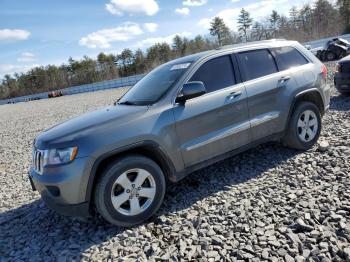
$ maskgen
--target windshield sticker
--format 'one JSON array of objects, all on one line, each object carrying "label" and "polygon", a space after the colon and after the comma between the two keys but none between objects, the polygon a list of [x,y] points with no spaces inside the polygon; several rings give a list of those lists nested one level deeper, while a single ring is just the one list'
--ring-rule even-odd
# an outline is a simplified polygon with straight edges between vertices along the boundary
[{"label": "windshield sticker", "polygon": [[170,71],[174,70],[185,69],[189,67],[191,63],[182,63],[184,64],[179,64],[175,65],[170,68]]}]

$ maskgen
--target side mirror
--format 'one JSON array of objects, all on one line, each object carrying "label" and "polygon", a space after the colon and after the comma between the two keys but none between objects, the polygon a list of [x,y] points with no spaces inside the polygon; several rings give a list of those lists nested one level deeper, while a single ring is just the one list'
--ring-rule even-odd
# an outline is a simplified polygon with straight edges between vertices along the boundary
[{"label": "side mirror", "polygon": [[193,82],[189,82],[183,85],[183,87],[181,91],[178,95],[176,99],[176,102],[185,102],[186,100],[200,96],[206,93],[205,87],[202,81],[194,81]]}]

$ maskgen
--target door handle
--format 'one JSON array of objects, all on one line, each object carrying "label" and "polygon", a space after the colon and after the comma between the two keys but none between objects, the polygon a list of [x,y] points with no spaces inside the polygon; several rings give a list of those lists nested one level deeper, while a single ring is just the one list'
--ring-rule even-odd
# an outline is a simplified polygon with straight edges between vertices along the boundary
[{"label": "door handle", "polygon": [[227,98],[230,100],[235,99],[241,96],[242,94],[242,92],[240,91],[236,91],[238,92],[233,92],[228,95]]},{"label": "door handle", "polygon": [[284,87],[286,84],[291,78],[290,76],[283,76],[285,77],[281,77],[278,81],[278,86],[280,87]]}]

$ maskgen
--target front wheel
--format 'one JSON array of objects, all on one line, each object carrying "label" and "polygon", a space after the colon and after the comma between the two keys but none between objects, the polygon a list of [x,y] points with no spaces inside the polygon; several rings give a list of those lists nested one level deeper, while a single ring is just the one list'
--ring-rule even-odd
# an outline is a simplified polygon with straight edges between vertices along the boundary
[{"label": "front wheel", "polygon": [[321,115],[319,108],[314,104],[310,102],[301,102],[297,104],[297,105],[293,113],[287,128],[285,137],[283,138],[283,142],[286,146],[297,149],[302,150],[306,150],[311,148],[317,141],[319,137],[322,128]]},{"label": "front wheel", "polygon": [[96,186],[94,194],[94,201],[98,212],[110,223],[120,226],[133,226],[142,223],[151,217],[159,208],[163,201],[166,187],[165,179],[161,168],[152,160],[142,156],[134,155],[119,159],[113,163],[109,165],[101,175]]}]

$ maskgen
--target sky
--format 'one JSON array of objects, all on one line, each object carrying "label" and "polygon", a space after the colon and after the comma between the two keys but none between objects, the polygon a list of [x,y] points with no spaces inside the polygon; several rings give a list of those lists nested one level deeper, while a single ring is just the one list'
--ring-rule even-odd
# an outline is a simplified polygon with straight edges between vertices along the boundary
[{"label": "sky", "polygon": [[266,0],[262,1],[252,0],[88,0],[0,0],[0,79],[6,74],[12,74],[16,72],[24,72],[35,66],[53,64],[58,65],[67,62],[68,58],[80,59],[85,55],[95,58],[101,52],[117,54],[125,48],[135,49],[140,48],[144,50],[151,45],[157,42],[171,42],[176,34],[190,38],[199,34],[207,35],[210,21],[214,16],[220,16],[232,30],[237,31],[236,22],[240,9],[244,8],[250,12],[252,17],[257,20],[266,18],[274,9],[280,13],[288,15],[288,10],[293,6],[299,7],[306,3],[312,3],[313,0]]}]

